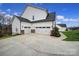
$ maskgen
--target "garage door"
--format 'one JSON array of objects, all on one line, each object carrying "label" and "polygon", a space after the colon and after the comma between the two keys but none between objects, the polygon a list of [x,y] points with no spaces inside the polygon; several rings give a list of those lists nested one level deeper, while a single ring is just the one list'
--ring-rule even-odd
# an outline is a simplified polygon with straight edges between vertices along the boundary
[{"label": "garage door", "polygon": [[25,34],[30,33],[30,27],[24,27],[24,32]]},{"label": "garage door", "polygon": [[36,27],[36,32],[35,30],[36,33],[45,34],[50,34],[50,27]]}]

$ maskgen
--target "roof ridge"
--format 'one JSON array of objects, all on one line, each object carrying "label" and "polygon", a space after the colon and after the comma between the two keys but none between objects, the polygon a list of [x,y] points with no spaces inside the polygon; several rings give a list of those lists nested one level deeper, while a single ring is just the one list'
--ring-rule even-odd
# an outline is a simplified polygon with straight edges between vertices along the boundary
[{"label": "roof ridge", "polygon": [[29,7],[29,6],[35,8],[47,11],[47,9],[40,7],[35,6],[31,5],[26,6]]},{"label": "roof ridge", "polygon": [[24,12],[27,8],[28,7],[36,8],[42,10],[46,11],[48,14],[48,10],[44,8],[31,5],[26,5],[26,7],[24,9],[22,14],[20,15],[22,16]]}]

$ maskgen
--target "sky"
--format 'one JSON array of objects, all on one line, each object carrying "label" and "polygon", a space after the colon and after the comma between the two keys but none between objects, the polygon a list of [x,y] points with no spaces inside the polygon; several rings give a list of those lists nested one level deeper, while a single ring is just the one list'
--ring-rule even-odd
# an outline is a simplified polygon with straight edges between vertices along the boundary
[{"label": "sky", "polygon": [[23,13],[24,9],[28,6],[26,5],[30,5],[42,8],[47,9],[49,13],[54,12],[56,12],[56,18],[57,24],[63,23],[61,24],[67,24],[68,27],[75,26],[79,26],[79,3],[28,3],[30,4],[26,3],[1,3],[0,6],[0,12],[6,13],[8,15],[18,15],[19,16]]}]

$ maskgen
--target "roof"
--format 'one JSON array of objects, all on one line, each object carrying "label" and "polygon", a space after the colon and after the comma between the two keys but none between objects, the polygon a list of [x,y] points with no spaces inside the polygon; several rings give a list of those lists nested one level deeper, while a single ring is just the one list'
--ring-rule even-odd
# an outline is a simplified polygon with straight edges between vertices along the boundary
[{"label": "roof", "polygon": [[38,7],[30,5],[26,6],[29,7],[35,8],[46,11],[48,10],[40,7]]},{"label": "roof", "polygon": [[46,20],[47,19],[51,19],[51,20],[55,21],[55,15],[56,17],[55,12],[51,12],[53,13],[48,13]]},{"label": "roof", "polygon": [[14,16],[17,17],[20,21],[25,22],[29,22],[31,21],[20,16]]},{"label": "roof", "polygon": [[20,15],[24,15],[23,14],[27,8],[28,7],[36,8],[47,12],[48,14],[48,10],[43,8],[37,7],[38,6],[27,5],[24,9],[23,13]]},{"label": "roof", "polygon": [[49,13],[46,19],[43,19],[35,21],[31,21],[20,16],[16,16],[21,22],[25,22],[34,23],[43,22],[54,21],[55,19],[55,14],[53,13]]},{"label": "roof", "polygon": [[66,24],[56,24],[62,27],[67,27]]}]

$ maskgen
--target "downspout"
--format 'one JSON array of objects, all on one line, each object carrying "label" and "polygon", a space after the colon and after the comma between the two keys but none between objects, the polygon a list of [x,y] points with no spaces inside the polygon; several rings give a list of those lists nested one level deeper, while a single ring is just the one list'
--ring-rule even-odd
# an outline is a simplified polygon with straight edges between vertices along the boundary
[{"label": "downspout", "polygon": [[21,33],[21,20],[20,22],[20,35]]},{"label": "downspout", "polygon": [[55,26],[56,28],[56,13],[54,11],[54,27],[53,24],[53,18],[52,21],[52,31]]}]

